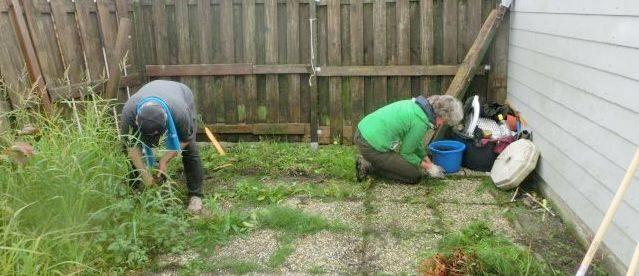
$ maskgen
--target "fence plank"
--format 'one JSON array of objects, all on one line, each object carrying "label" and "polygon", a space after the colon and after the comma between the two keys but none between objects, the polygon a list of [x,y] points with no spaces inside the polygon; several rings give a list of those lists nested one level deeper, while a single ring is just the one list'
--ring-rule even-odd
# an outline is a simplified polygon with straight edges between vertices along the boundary
[{"label": "fence plank", "polygon": [[74,14],[67,13],[65,5],[73,5],[72,0],[51,0],[50,5],[55,27],[59,36],[60,48],[61,53],[64,66],[67,71],[70,82],[74,83],[82,81],[82,75],[85,69],[84,58],[82,52],[78,30]]},{"label": "fence plank", "polygon": [[[248,0],[243,2],[242,7],[243,11],[242,15],[244,19],[243,30],[243,41],[244,45],[243,58],[243,62],[250,63],[256,63],[255,32],[255,4],[254,0]],[[242,91],[246,98],[247,122],[252,123],[257,122],[257,81],[255,75],[249,75],[244,78],[244,91]]]},{"label": "fence plank", "polygon": [[125,53],[125,47],[127,44],[128,38],[130,34],[131,25],[131,21],[127,18],[123,18],[120,22],[118,28],[118,33],[116,37],[116,43],[113,51],[112,58],[109,62],[109,78],[106,85],[106,92],[107,98],[111,99],[116,97],[119,86],[121,72],[119,64],[123,57]]},{"label": "fence plank", "polygon": [[165,5],[164,1],[154,1],[152,8],[153,15],[154,33],[156,56],[156,60],[157,64],[169,64],[168,34],[167,25],[167,17]]},{"label": "fence plank", "polygon": [[[19,108],[22,104],[22,98],[29,96],[24,94],[27,90],[26,87],[30,87],[28,76],[23,76],[23,71],[26,65],[25,59],[23,57],[24,54],[16,54],[21,52],[18,39],[14,28],[16,21],[12,22],[10,13],[4,12],[0,12],[0,38],[0,64],[0,75],[4,83],[3,87],[8,93],[9,100],[14,108]],[[0,1],[0,5],[4,11],[8,9],[6,1]]]},{"label": "fence plank", "polygon": [[[265,34],[265,47],[266,53],[265,60],[266,64],[273,64],[277,63],[278,54],[277,43],[278,32],[277,25],[277,0],[265,0],[264,6],[265,10],[266,33]],[[279,122],[279,88],[278,77],[274,75],[266,75],[266,90],[267,112],[267,122]]]},{"label": "fence plank", "polygon": [[[233,63],[235,54],[234,50],[233,23],[233,14],[232,3],[229,1],[222,1],[220,4],[220,38],[221,46],[222,62],[227,63]],[[233,123],[237,122],[237,104],[235,96],[235,77],[231,76],[226,76],[222,78],[222,88],[224,92],[225,122],[228,123]]]},{"label": "fence plank", "polygon": [[[244,53],[243,52],[244,47],[243,38],[243,19],[242,12],[243,10],[241,4],[233,4],[233,30],[235,43],[234,44],[234,51],[235,55],[234,60],[236,62],[242,62]],[[246,94],[241,92],[244,90],[244,77],[235,77],[235,86],[234,95],[236,103],[237,113],[237,123],[246,123],[247,114],[246,105]]]},{"label": "fence plank", "polygon": [[468,5],[468,0],[458,0],[458,18],[457,41],[457,53],[458,53],[457,57],[456,64],[461,63],[467,51],[471,45],[466,43],[467,34],[469,29],[468,22],[469,24]]},{"label": "fence plank", "polygon": [[76,16],[79,27],[82,44],[84,50],[85,58],[87,64],[89,80],[96,80],[102,78],[105,74],[105,66],[99,30],[98,30],[96,14],[91,13],[90,9],[95,7],[95,3],[91,1],[75,1],[76,12]]},{"label": "fence plank", "polygon": [[[363,4],[362,0],[352,0],[350,7],[350,36],[351,58],[351,65],[363,65],[364,57],[364,48],[363,43],[364,43],[363,20]],[[352,124],[355,128],[361,119],[365,115],[364,96],[364,79],[360,77],[353,77],[350,79],[352,114]]]},{"label": "fence plank", "polygon": [[63,77],[63,72],[64,68],[58,47],[52,20],[51,15],[42,13],[40,7],[49,4],[44,0],[30,0],[28,1],[22,1],[32,39],[35,47],[42,74],[46,83],[57,81]]},{"label": "fence plank", "polygon": [[[409,2],[408,0],[398,0],[396,9],[397,15],[397,41],[398,57],[397,64],[402,65],[406,65],[410,64],[410,25]],[[398,78],[398,96],[402,99],[410,98],[410,78]]]},{"label": "fence plank", "polygon": [[[192,64],[170,65],[146,65],[146,74],[151,77],[192,76],[218,76],[241,75],[264,74],[304,74],[311,73],[310,64],[287,64],[265,65],[256,65],[248,63],[234,63],[232,64]],[[321,67],[321,71],[317,72],[317,76],[322,77],[340,77],[355,76],[357,77],[368,76],[454,76],[458,68],[458,65],[432,65],[428,66],[414,65],[381,65],[379,66],[325,66]],[[478,74],[484,74],[483,70],[479,70]]]},{"label": "fence plank", "polygon": [[[386,41],[386,3],[377,0],[373,5],[373,16],[374,18],[373,22],[374,34],[374,65],[385,65],[387,56]],[[374,105],[375,109],[385,105],[387,101],[387,77],[378,77],[374,79],[374,93],[373,97],[375,98]]]},{"label": "fence plank", "polygon": [[[424,0],[420,2],[420,12],[421,26],[420,31],[421,45],[420,60],[422,65],[429,65],[434,63],[434,31],[433,26],[434,22],[433,4],[433,0]],[[430,78],[424,76],[421,81],[422,93],[429,96],[432,92],[430,88]]]},{"label": "fence plank", "polygon": [[[300,23],[299,32],[299,62],[310,64],[310,36],[309,11],[308,4],[301,4],[299,7],[299,19]],[[309,75],[300,75],[300,122],[310,122],[310,98]]]},{"label": "fence plank", "polygon": [[[457,64],[458,54],[458,0],[444,0],[443,4],[443,64]],[[452,78],[444,78],[442,85],[442,90],[446,90],[450,84]]]},{"label": "fence plank", "polygon": [[456,73],[458,66],[456,65],[432,65],[428,66],[412,65],[381,65],[377,66],[323,66],[321,72],[318,72],[318,76],[398,76],[450,76]]},{"label": "fence plank", "polygon": [[[287,5],[287,63],[291,64],[300,63],[299,46],[300,43],[299,30],[300,23],[299,18],[299,1],[293,0],[288,0]],[[288,78],[288,88],[289,120],[292,122],[300,122],[300,108],[301,104],[300,99],[300,75],[290,75]]]},{"label": "fence plank", "polygon": [[[139,49],[134,45],[137,45],[138,35],[136,32],[137,28],[135,26],[131,30],[131,37],[129,43],[126,48],[127,66],[125,69],[125,74],[130,74],[129,69],[137,73],[142,72],[142,67],[143,65],[140,61],[138,52],[135,52]],[[117,20],[118,20],[118,24],[121,18],[130,18],[135,25],[135,20],[133,16],[131,16],[131,5],[129,0],[115,0]]]},{"label": "fence plank", "polygon": [[[327,4],[328,50],[328,65],[337,66],[341,65],[341,40],[340,17],[340,1],[332,1]],[[343,109],[342,103],[341,86],[341,79],[338,77],[330,77],[329,80],[330,122],[332,138],[335,141],[339,141],[342,135],[343,123],[342,109]]]},{"label": "fence plank", "polygon": [[[200,23],[199,35],[200,47],[199,49],[201,62],[206,63],[213,63],[212,50],[212,39],[211,35],[212,29],[212,25],[210,21],[211,15],[211,0],[198,0],[198,19]],[[213,95],[214,83],[213,77],[205,76],[201,78],[202,85],[201,90],[197,92],[199,105],[198,109],[204,123],[206,124],[215,122],[216,107],[215,100]]]},{"label": "fence plank", "polygon": [[96,0],[96,8],[97,10],[99,27],[102,38],[102,44],[105,50],[106,58],[108,62],[112,61],[113,52],[115,44],[115,37],[117,30],[117,26],[115,26],[113,22],[111,17],[110,4],[112,4],[111,0]]}]

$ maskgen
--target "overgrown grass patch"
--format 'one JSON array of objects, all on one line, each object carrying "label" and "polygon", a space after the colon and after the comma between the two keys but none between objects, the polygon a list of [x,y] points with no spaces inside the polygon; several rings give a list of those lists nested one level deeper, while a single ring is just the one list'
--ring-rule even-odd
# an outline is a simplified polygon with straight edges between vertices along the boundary
[{"label": "overgrown grass patch", "polygon": [[428,258],[423,262],[420,269],[424,272],[444,272],[454,270],[463,274],[482,275],[558,275],[559,273],[551,268],[547,263],[536,258],[533,252],[512,242],[507,238],[495,232],[484,222],[475,222],[460,231],[446,235],[437,247],[438,254],[431,252],[427,253]]},{"label": "overgrown grass patch", "polygon": [[224,168],[215,173],[215,177],[229,179],[237,175],[288,176],[307,176],[311,177],[318,176],[355,181],[354,167],[356,152],[355,147],[333,146],[335,145],[323,146],[317,151],[312,151],[308,144],[296,143],[262,142],[258,143],[240,143],[228,149],[227,155],[219,157],[214,148],[209,146],[203,147],[201,155],[206,169],[220,168],[225,165],[230,164],[230,166]]},{"label": "overgrown grass patch", "polygon": [[[7,275],[18,273],[29,275],[38,274],[67,274],[82,273],[99,274],[143,268],[147,265],[150,257],[160,252],[177,252],[184,248],[189,219],[183,207],[182,194],[173,189],[171,183],[138,193],[132,193],[127,184],[128,167],[126,157],[121,148],[110,105],[99,101],[78,102],[77,116],[62,116],[59,112],[47,118],[30,111],[15,111],[11,115],[19,128],[29,123],[40,130],[37,136],[20,136],[21,141],[32,145],[36,153],[22,165],[11,164],[10,158],[0,158],[0,186],[2,213],[0,224],[0,274]],[[5,146],[15,141],[13,132],[3,138]]]}]

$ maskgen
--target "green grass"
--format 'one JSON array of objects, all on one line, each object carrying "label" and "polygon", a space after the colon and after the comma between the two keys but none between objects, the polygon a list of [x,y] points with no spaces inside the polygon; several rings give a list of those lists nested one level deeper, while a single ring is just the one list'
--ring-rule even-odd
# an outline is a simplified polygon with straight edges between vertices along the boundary
[{"label": "green grass", "polygon": [[313,234],[323,230],[338,231],[345,230],[347,227],[340,222],[330,221],[320,216],[306,213],[298,209],[279,206],[272,206],[259,212],[257,218],[260,227],[287,232],[296,235]]},{"label": "green grass", "polygon": [[234,186],[229,189],[223,189],[218,191],[221,197],[235,200],[244,204],[263,205],[279,204],[288,198],[295,196],[306,196],[314,198],[338,200],[359,198],[363,196],[363,190],[362,186],[357,184],[338,180],[329,180],[318,183],[285,183],[281,182],[271,183],[265,183],[254,177],[248,177],[246,178],[239,178]]},{"label": "green grass", "polygon": [[[533,252],[528,249],[517,245],[507,238],[491,230],[485,222],[475,222],[460,231],[449,234],[445,236],[438,246],[438,253],[447,258],[451,257],[455,251],[460,250],[467,256],[475,256],[476,260],[470,264],[463,267],[466,273],[474,275],[555,275],[560,274],[543,261],[536,258]],[[432,256],[434,252],[431,252],[427,255]]]},{"label": "green grass", "polygon": [[308,144],[304,144],[269,142],[262,142],[258,143],[240,143],[228,149],[227,155],[223,156],[217,155],[213,147],[203,147],[202,154],[205,169],[214,169],[226,164],[233,164],[215,173],[216,178],[230,179],[237,175],[251,175],[280,177],[285,176],[304,176],[328,178],[334,178],[351,181],[355,181],[354,167],[356,152],[355,147],[333,146],[323,146],[321,150],[313,152]]}]

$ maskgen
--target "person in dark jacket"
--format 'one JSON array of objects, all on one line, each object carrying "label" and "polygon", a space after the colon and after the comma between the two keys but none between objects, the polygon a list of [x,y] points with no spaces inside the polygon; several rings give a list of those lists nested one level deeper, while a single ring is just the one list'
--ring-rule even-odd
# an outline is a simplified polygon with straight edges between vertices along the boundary
[{"label": "person in dark jacket", "polygon": [[[124,138],[127,149],[128,156],[134,168],[139,174],[143,182],[148,186],[154,185],[155,181],[150,169],[157,167],[158,177],[165,176],[169,162],[181,152],[189,198],[188,210],[194,213],[199,213],[202,209],[202,190],[203,168],[195,138],[197,129],[196,118],[196,111],[192,91],[184,84],[172,81],[156,80],[145,85],[129,98],[123,107],[121,119],[121,133]],[[166,151],[157,163],[151,149],[159,146],[160,138],[165,135]]]},{"label": "person in dark jacket", "polygon": [[461,102],[452,96],[442,95],[435,95],[427,98],[420,96],[412,99],[395,102],[381,108],[363,118],[358,125],[354,140],[361,154],[358,158],[356,164],[356,173],[358,181],[363,181],[368,174],[375,174],[401,182],[414,184],[420,181],[425,171],[432,177],[444,177],[444,172],[442,168],[432,163],[426,154],[424,140],[427,131],[445,124],[456,125],[463,118],[463,114]]}]

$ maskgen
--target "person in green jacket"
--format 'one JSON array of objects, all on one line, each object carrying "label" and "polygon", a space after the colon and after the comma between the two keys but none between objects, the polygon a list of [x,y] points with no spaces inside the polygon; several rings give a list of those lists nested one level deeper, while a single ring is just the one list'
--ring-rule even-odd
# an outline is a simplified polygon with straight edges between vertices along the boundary
[{"label": "person in green jacket", "polygon": [[398,101],[385,106],[364,117],[358,125],[354,140],[361,154],[358,158],[356,164],[357,181],[363,181],[368,174],[374,174],[404,183],[414,184],[420,181],[426,171],[431,177],[444,178],[444,170],[431,162],[426,153],[424,139],[428,130],[439,127],[444,124],[455,125],[459,123],[463,117],[462,105],[460,101],[450,95],[434,95],[427,98],[420,96],[412,99]]}]

